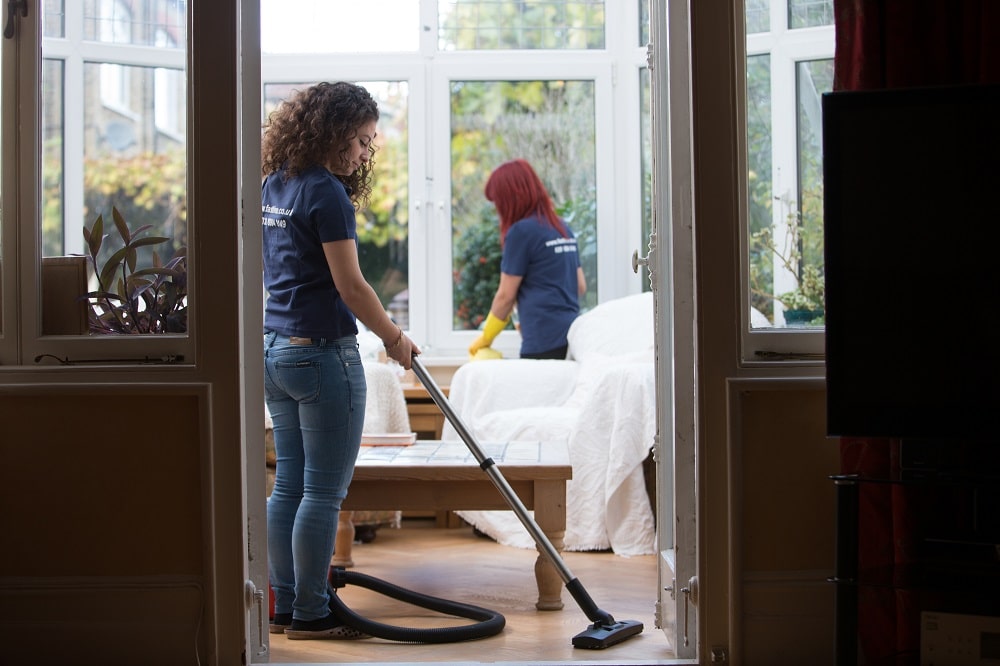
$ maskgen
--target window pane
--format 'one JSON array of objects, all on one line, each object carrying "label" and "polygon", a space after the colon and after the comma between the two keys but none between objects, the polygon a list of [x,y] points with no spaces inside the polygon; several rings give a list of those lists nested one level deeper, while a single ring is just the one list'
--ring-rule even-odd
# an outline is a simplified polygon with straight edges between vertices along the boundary
[{"label": "window pane", "polygon": [[[653,212],[652,214],[653,156],[651,117],[648,111],[651,107],[651,78],[648,68],[641,68],[640,73],[640,129],[641,151],[641,174],[642,248],[641,254],[647,254],[649,239],[652,229]],[[643,291],[651,291],[648,266],[643,265],[641,270]]]},{"label": "window pane", "polygon": [[56,256],[69,253],[65,244],[64,231],[64,188],[63,139],[64,135],[63,116],[64,64],[60,61],[47,59],[42,61],[42,185],[43,191],[41,211],[42,219],[42,248],[43,256]]},{"label": "window pane", "polygon": [[[747,268],[744,279],[749,309],[749,328],[760,333],[743,337],[745,357],[796,358],[822,354],[821,344],[824,315],[821,119],[820,94],[831,89],[834,40],[832,21],[832,0],[747,0],[746,10],[747,41],[746,77],[747,159]],[[783,335],[788,329],[798,330],[802,335]]]},{"label": "window pane", "polygon": [[547,188],[558,212],[577,237],[581,261],[589,286],[580,308],[586,309],[596,304],[597,284],[595,113],[594,85],[592,81],[534,81],[512,82],[452,81],[451,88],[452,247],[454,284],[454,330],[476,329],[488,312],[499,281],[501,253],[498,222],[493,204],[486,200],[482,189],[493,168],[510,159],[523,158],[530,162]]},{"label": "window pane", "polygon": [[769,326],[774,319],[773,253],[770,249],[772,234],[772,153],[770,61],[769,54],[747,57],[747,92],[748,206],[750,230],[750,305],[755,316],[750,319],[754,326]]},{"label": "window pane", "polygon": [[[71,49],[50,50],[43,39],[42,96],[42,151],[41,244],[43,275],[81,265],[79,260],[56,259],[67,254],[86,258],[86,270],[68,269],[69,289],[91,294],[81,327],[70,321],[53,328],[47,322],[56,321],[49,288],[43,299],[43,334],[80,333],[185,333],[187,329],[187,249],[188,243],[186,143],[186,75],[182,65],[186,39],[186,3],[182,0],[153,0],[126,2],[119,0],[86,0],[82,7],[82,26],[65,31],[84,38]],[[164,66],[129,65],[135,44],[157,46]],[[60,2],[46,2],[46,25],[62,25],[64,18]],[[140,55],[147,63],[150,56],[147,50]],[[103,43],[95,51],[91,41]],[[88,244],[84,236],[95,233]]]},{"label": "window pane", "polygon": [[[822,150],[822,125],[821,94],[832,90],[833,60],[799,62],[797,69],[798,184],[797,235],[798,262],[792,266],[796,279],[793,289],[794,298],[784,298],[786,326],[798,323],[808,326],[821,326],[825,324],[824,311],[825,304],[824,283]],[[804,310],[804,314],[792,314],[797,310]]]},{"label": "window pane", "polygon": [[65,11],[64,0],[45,0],[43,16],[43,35],[46,37],[65,37]]},{"label": "window pane", "polygon": [[84,39],[108,43],[150,46],[164,46],[157,42],[157,35],[162,32],[171,36],[172,45],[186,45],[186,0],[145,0],[140,2],[119,0],[85,0],[83,14]]},{"label": "window pane", "polygon": [[[122,95],[113,101],[91,99],[84,109],[84,223],[90,228],[99,215],[104,219],[106,231],[111,231],[115,209],[119,212],[132,232],[146,225],[151,226],[145,235],[166,238],[165,242],[137,249],[136,268],[153,267],[185,253],[188,243],[186,185],[186,162],[184,135],[161,132],[155,121],[158,116],[155,95],[158,69],[89,63],[84,66],[85,90],[109,90]],[[104,263],[124,242],[113,231],[98,258],[96,271],[103,271]],[[170,114],[184,114],[183,94],[170,100],[175,105]],[[79,223],[67,216],[67,231],[72,234]],[[97,288],[114,291],[114,284],[101,281]],[[149,332],[143,324],[137,322],[138,332]],[[186,331],[186,317],[182,327],[174,332]],[[158,327],[155,332],[169,332]]]},{"label": "window pane", "polygon": [[[186,79],[183,71],[174,69],[162,68],[155,68],[154,73],[154,108],[156,129],[161,132],[174,135],[175,139],[182,141],[186,131],[186,108],[184,103]],[[176,48],[175,36],[166,30],[160,29],[156,33],[155,38],[156,46],[160,48]]]},{"label": "window pane", "polygon": [[788,9],[789,15],[788,20],[789,28],[794,29],[821,26],[833,25],[833,0],[789,0]]},{"label": "window pane", "polygon": [[745,9],[746,19],[746,30],[747,34],[763,33],[770,31],[770,0],[747,0]]},{"label": "window pane", "polygon": [[763,55],[747,58],[748,102],[748,178],[750,233],[750,305],[755,311],[751,326],[815,327],[824,325],[823,225],[821,118],[821,94],[832,89],[833,60],[805,61],[796,65],[796,194],[792,196],[776,196],[771,182],[772,154],[770,119],[770,56]]},{"label": "window pane", "polygon": [[650,18],[649,11],[650,9],[648,0],[638,0],[639,12],[639,46],[645,47],[649,43],[650,37]]},{"label": "window pane", "polygon": [[[155,106],[157,74],[170,70],[92,63],[84,65],[84,89],[102,91],[101,100],[90,97],[84,111],[84,221],[89,224],[98,214],[110,218],[112,207],[117,207],[131,227],[153,224],[152,234],[170,237],[169,247],[156,247],[161,254],[187,245],[185,184],[186,172],[184,138],[165,134],[157,128],[156,117],[184,115],[183,99],[172,98],[174,108],[161,112]],[[112,91],[113,97],[104,98],[104,90]],[[182,72],[172,71],[174,75],[183,76]]]},{"label": "window pane", "polygon": [[378,103],[380,115],[375,143],[378,149],[375,158],[375,175],[370,206],[360,213],[358,218],[359,258],[362,271],[377,293],[382,304],[397,324],[409,330],[409,205],[410,189],[408,168],[409,164],[409,83],[404,82],[360,82],[362,86],[369,90]]},{"label": "window pane", "polygon": [[514,49],[603,49],[605,45],[604,0],[439,0],[439,50]]},{"label": "window pane", "polygon": [[[369,206],[358,213],[357,224],[360,263],[363,275],[375,289],[382,304],[397,324],[405,329],[409,327],[409,194],[408,159],[409,135],[408,124],[409,102],[409,84],[404,81],[356,82],[371,93],[378,104],[380,117],[377,126],[373,187]],[[285,83],[264,85],[264,115],[270,113],[294,91],[309,87],[312,83]]]},{"label": "window pane", "polygon": [[278,54],[307,53],[331,53],[406,52],[419,50],[420,29],[419,4],[416,0],[365,0],[361,2],[333,2],[329,0],[261,0],[261,53]]}]

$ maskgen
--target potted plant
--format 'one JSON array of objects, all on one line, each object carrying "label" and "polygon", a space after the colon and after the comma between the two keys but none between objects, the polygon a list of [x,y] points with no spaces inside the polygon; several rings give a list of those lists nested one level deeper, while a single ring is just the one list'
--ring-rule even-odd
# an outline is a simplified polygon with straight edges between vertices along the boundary
[{"label": "potted plant", "polygon": [[802,268],[798,278],[798,287],[791,291],[778,295],[777,299],[785,306],[784,317],[786,324],[813,325],[823,325],[825,315],[825,284],[824,277],[816,266],[809,265]]},{"label": "potted plant", "polygon": [[146,224],[132,231],[117,208],[112,208],[112,217],[121,245],[101,263],[101,252],[109,235],[105,233],[103,216],[99,215],[90,228],[84,225],[83,233],[88,253],[88,262],[94,271],[98,288],[85,294],[89,304],[89,327],[91,332],[105,334],[144,334],[185,333],[187,328],[187,260],[185,247],[179,247],[165,264],[156,251],[152,250],[150,266],[138,267],[139,250],[169,242],[167,237],[143,235],[153,227]]},{"label": "potted plant", "polygon": [[754,233],[751,238],[751,247],[759,254],[769,254],[773,259],[773,268],[767,277],[772,281],[775,273],[780,270],[794,278],[795,288],[775,295],[768,290],[755,288],[754,292],[760,297],[779,303],[784,309],[783,315],[786,325],[823,325],[825,320],[825,280],[822,264],[804,261],[802,230],[798,213],[794,210],[787,215],[783,238],[780,243],[776,240],[772,228],[768,226]]}]

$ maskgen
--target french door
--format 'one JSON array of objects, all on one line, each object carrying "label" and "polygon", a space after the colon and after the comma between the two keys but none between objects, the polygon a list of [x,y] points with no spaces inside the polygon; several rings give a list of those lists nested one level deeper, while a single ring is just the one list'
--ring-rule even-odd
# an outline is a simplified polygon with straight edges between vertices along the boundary
[{"label": "french door", "polygon": [[675,647],[677,658],[698,661],[698,605],[696,467],[695,463],[696,427],[694,312],[692,201],[692,135],[690,96],[689,8],[686,0],[651,2],[651,50],[652,87],[651,102],[653,157],[653,221],[647,265],[654,294],[657,390],[657,427],[658,575],[658,603],[660,626]]},{"label": "french door", "polygon": [[[608,44],[605,49],[561,52],[438,50],[422,36],[418,53],[274,53],[265,48],[259,64],[263,114],[293,89],[322,80],[351,80],[367,86],[377,98],[382,112],[376,179],[393,181],[392,218],[405,261],[393,263],[406,290],[388,306],[429,357],[462,355],[476,332],[463,321],[461,288],[455,282],[472,233],[497,223],[481,191],[489,172],[507,158],[526,157],[534,164],[557,204],[574,216],[570,223],[581,242],[581,257],[588,280],[587,307],[642,290],[643,284],[628,264],[632,250],[643,244],[644,179],[639,173],[643,150],[639,126],[645,46],[636,45],[637,6],[608,13]],[[693,396],[685,403],[674,398],[691,392],[677,389],[674,345],[689,345],[691,340],[674,332],[676,316],[694,317],[676,304],[672,292],[691,283],[671,276],[678,255],[691,252],[690,239],[673,238],[672,226],[689,229],[690,214],[678,202],[690,202],[690,194],[674,198],[669,192],[690,183],[690,171],[679,166],[686,155],[665,149],[689,130],[689,117],[681,111],[687,98],[687,36],[681,24],[669,28],[664,2],[650,2],[654,43],[671,46],[672,56],[657,51],[653,83],[653,109],[664,122],[656,123],[654,155],[671,157],[672,162],[654,158],[654,208],[662,213],[654,223],[647,268],[656,292],[657,332],[659,497],[661,568],[658,622],[680,657],[696,655],[693,594],[680,592],[694,576],[694,494],[693,437],[683,438],[692,452],[674,453],[674,434],[679,426],[693,428],[693,419],[674,421],[675,404],[691,411]],[[265,522],[263,497],[248,491],[249,552],[261,558]],[[678,97],[667,100],[667,67],[683,72]],[[266,590],[266,570],[260,560],[249,564],[254,590]],[[496,341],[506,357],[517,355],[517,334],[507,333]],[[687,21],[685,3],[674,2],[672,21]],[[256,653],[250,644],[252,661],[266,661],[266,648]],[[425,17],[424,25],[436,25],[433,15]],[[368,218],[374,227],[386,221]]]}]

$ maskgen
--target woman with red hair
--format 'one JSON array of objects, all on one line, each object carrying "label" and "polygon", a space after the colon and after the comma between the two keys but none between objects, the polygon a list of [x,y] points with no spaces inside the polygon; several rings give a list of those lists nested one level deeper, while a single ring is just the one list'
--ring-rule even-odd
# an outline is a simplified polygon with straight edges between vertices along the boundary
[{"label": "woman with red hair", "polygon": [[493,203],[498,213],[502,251],[500,281],[481,335],[469,348],[470,357],[491,345],[494,338],[506,327],[516,303],[522,340],[519,357],[538,359],[564,359],[568,348],[567,331],[579,312],[579,297],[586,292],[586,282],[579,258],[575,236],[556,213],[548,192],[527,160],[516,159],[502,164],[493,171],[485,186],[485,198]]}]

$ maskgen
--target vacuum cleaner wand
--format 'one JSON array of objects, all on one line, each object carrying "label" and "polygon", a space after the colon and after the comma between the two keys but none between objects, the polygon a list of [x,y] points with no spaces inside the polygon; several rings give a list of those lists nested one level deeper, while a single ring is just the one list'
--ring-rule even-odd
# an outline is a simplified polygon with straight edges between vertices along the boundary
[{"label": "vacuum cleaner wand", "polygon": [[578,579],[574,576],[551,542],[538,525],[492,459],[485,454],[417,356],[413,356],[411,369],[427,390],[432,399],[441,410],[469,449],[481,467],[487,474],[530,534],[538,547],[557,571],[571,595],[586,615],[594,624],[573,638],[574,647],[593,649],[603,649],[642,632],[643,624],[635,620],[617,621],[608,613],[597,606]]}]

